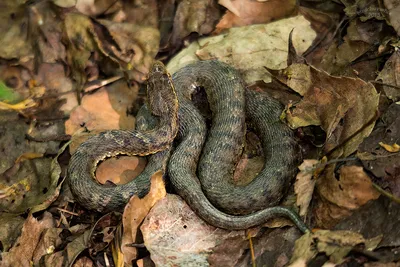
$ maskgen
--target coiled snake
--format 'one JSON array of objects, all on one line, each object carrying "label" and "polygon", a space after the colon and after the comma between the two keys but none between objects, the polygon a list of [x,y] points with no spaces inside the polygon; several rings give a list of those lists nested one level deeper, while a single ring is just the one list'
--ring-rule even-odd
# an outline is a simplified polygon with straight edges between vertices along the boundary
[{"label": "coiled snake", "polygon": [[[149,74],[147,91],[148,106],[153,116],[157,118],[158,124],[154,129],[145,131],[127,131],[117,130],[107,131],[90,138],[80,146],[71,158],[68,170],[68,179],[71,190],[77,201],[87,208],[104,212],[123,208],[133,194],[144,197],[150,188],[150,177],[152,173],[168,164],[168,175],[176,191],[200,217],[210,224],[224,229],[246,229],[263,223],[272,218],[280,216],[288,217],[305,233],[308,229],[295,212],[283,207],[271,207],[279,202],[295,173],[299,158],[298,149],[291,130],[278,120],[282,109],[279,102],[263,94],[245,88],[238,72],[231,67],[218,61],[211,60],[193,63],[183,68],[173,75],[172,79],[161,62],[155,62]],[[104,159],[118,154],[137,155],[143,156],[152,154],[145,170],[134,180],[124,185],[108,186],[98,184],[94,179],[94,173],[98,162]],[[234,186],[231,182],[232,173],[242,150],[245,133],[245,114],[260,136],[266,162],[263,169],[256,178],[246,186]],[[193,91],[204,86],[212,114],[212,125],[208,133],[205,120],[191,100]],[[178,131],[179,142],[167,163],[170,145]],[[248,213],[244,215],[229,215]],[[196,170],[199,175],[197,179]]]}]

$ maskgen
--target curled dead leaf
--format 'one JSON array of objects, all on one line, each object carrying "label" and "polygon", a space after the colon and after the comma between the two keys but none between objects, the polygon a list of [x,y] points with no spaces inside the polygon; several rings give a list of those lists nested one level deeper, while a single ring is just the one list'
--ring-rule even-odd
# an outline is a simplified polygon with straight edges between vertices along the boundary
[{"label": "curled dead leaf", "polygon": [[300,216],[306,216],[308,208],[311,201],[314,190],[315,184],[315,179],[313,179],[313,175],[315,167],[319,162],[318,160],[304,160],[302,164],[298,167],[300,171],[296,177],[296,181],[294,185],[294,189],[297,196],[296,204],[300,207],[300,213],[299,211]]},{"label": "curled dead leaf", "polygon": [[332,76],[311,66],[300,64],[293,64],[287,68],[286,72],[290,74],[287,83],[293,90],[303,95],[303,99],[286,112],[286,117],[289,124],[292,128],[297,128],[312,125],[320,125],[325,130],[327,138],[325,146],[326,153],[333,153],[331,157],[347,156],[354,152],[365,137],[369,135],[374,127],[379,100],[379,95],[373,85],[362,80],[346,77],[338,77]]},{"label": "curled dead leaf", "polygon": [[397,143],[391,144],[393,145],[386,144],[382,142],[379,142],[379,145],[389,152],[396,153],[394,152],[398,152],[400,151],[400,147]]},{"label": "curled dead leaf", "polygon": [[129,265],[137,256],[137,248],[128,245],[136,243],[138,227],[140,226],[142,222],[156,202],[165,197],[166,195],[166,191],[163,179],[163,173],[159,171],[152,175],[151,180],[151,185],[149,193],[141,199],[137,196],[133,196],[125,207],[123,215],[123,233],[121,245],[121,250],[124,256],[124,262]]},{"label": "curled dead leaf", "polygon": [[362,167],[354,166],[344,166],[339,169],[339,177],[337,180],[335,173],[335,165],[331,164],[326,167],[320,179],[318,179],[316,184],[319,197],[315,212],[317,222],[320,227],[329,228],[333,227],[338,222],[342,219],[350,215],[352,211],[367,203],[369,200],[377,199],[380,195],[373,186],[369,176],[364,171]]}]

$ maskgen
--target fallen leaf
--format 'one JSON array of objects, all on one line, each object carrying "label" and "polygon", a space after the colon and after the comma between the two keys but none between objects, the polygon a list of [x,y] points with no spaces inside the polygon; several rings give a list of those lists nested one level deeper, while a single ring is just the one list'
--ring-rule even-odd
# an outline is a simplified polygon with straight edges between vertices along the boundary
[{"label": "fallen leaf", "polygon": [[116,184],[125,184],[132,180],[136,177],[143,171],[146,166],[147,161],[145,157],[121,156],[117,158],[111,158],[104,161],[99,164],[96,170],[96,180],[102,184],[105,184],[108,180]]},{"label": "fallen leaf", "polygon": [[[66,114],[70,114],[71,110],[78,105],[78,101],[76,93],[73,89],[73,83],[71,79],[66,75],[63,64],[52,64],[44,63],[40,65],[36,78],[39,84],[41,84],[46,88],[47,88],[46,92],[50,95],[57,96],[52,98],[47,99],[43,105],[52,111],[52,116],[55,117],[59,116],[62,117]],[[59,106],[60,114],[55,113],[55,106]]]},{"label": "fallen leaf", "polygon": [[72,265],[80,254],[87,249],[88,243],[91,235],[92,229],[89,229],[68,243],[64,249],[60,251],[50,254],[44,256],[41,261],[45,262],[46,266],[59,266]]},{"label": "fallen leaf", "polygon": [[[398,140],[400,133],[400,105],[393,103],[387,109],[378,122],[374,130],[362,143],[359,147],[358,153],[364,156],[361,160],[365,168],[374,175],[379,178],[376,182],[382,187],[389,190],[393,194],[400,197],[400,153],[393,153],[389,152],[379,145],[380,142],[387,144],[395,144]],[[365,157],[366,153],[370,158]]]},{"label": "fallen leaf", "polygon": [[386,144],[382,142],[379,142],[379,145],[383,147],[383,148],[389,152],[396,153],[394,152],[398,152],[400,151],[400,147],[397,143],[391,144],[393,145]]},{"label": "fallen leaf", "polygon": [[[379,73],[377,78],[376,76],[376,80],[381,80],[384,84],[388,84],[386,85],[382,85],[385,93],[388,98],[393,100],[394,101],[400,99],[400,91],[398,87],[400,86],[400,81],[399,83],[400,77],[400,53],[399,51],[395,51],[385,63],[385,64],[383,68]],[[397,86],[397,88],[393,87],[390,87],[393,86]],[[391,86],[387,86],[387,85],[391,85]]]},{"label": "fallen leaf", "polygon": [[380,8],[380,4],[377,2],[368,2],[368,0],[362,0],[360,1],[355,2],[347,1],[343,1],[343,3],[346,7],[344,10],[347,16],[352,17],[358,16],[359,17],[361,21],[366,21],[370,19],[384,20],[385,16],[386,10],[382,8]]},{"label": "fallen leaf", "polygon": [[293,257],[291,259],[291,263],[301,260],[307,262],[314,258],[319,253],[324,253],[328,256],[331,263],[339,264],[343,262],[345,258],[354,247],[361,244],[370,242],[360,234],[355,232],[342,230],[333,231],[325,230],[319,230],[312,233],[307,233],[296,241]]},{"label": "fallen leaf", "polygon": [[2,58],[8,59],[28,57],[32,57],[32,47],[30,43],[26,41],[27,31],[27,27],[22,27],[28,23],[28,16],[25,15],[25,10],[23,5],[21,5],[21,2],[6,1],[2,1],[0,5],[1,14],[0,17],[0,31],[2,38],[0,38],[0,54]]},{"label": "fallen leaf", "polygon": [[31,266],[31,261],[33,260],[34,252],[39,242],[40,238],[42,234],[46,229],[54,227],[54,222],[53,218],[51,214],[46,211],[43,215],[42,219],[39,220],[35,218],[30,213],[23,226],[21,235],[14,246],[8,252],[2,253],[2,262],[3,266]]},{"label": "fallen leaf", "polygon": [[[379,199],[369,202],[365,205],[354,211],[351,216],[344,219],[335,226],[335,230],[349,230],[360,233],[366,238],[371,239],[377,236],[382,236],[382,241],[376,246],[381,249],[398,247],[400,244],[400,230],[398,226],[400,222],[400,204],[393,201],[387,197],[381,196]],[[394,260],[393,256],[390,252],[388,255],[390,261]]]},{"label": "fallen leaf", "polygon": [[21,95],[17,92],[8,87],[4,82],[0,80],[0,101],[2,101],[6,103],[15,103],[20,100],[21,100]]},{"label": "fallen leaf", "polygon": [[299,216],[306,216],[308,208],[310,204],[314,190],[316,180],[312,178],[313,176],[315,165],[320,162],[317,160],[304,160],[302,164],[298,167],[300,171],[296,176],[296,180],[294,185],[294,189],[297,196],[296,203],[300,208]]},{"label": "fallen leaf", "polygon": [[[162,3],[155,0],[149,0],[145,1],[139,0],[132,1],[128,1],[120,3],[121,5],[120,11],[123,14],[118,14],[124,18],[124,22],[128,22],[133,25],[137,25],[151,27],[157,29],[160,21],[165,22],[158,19],[158,5]],[[96,5],[97,7],[97,2]]]},{"label": "fallen leaf", "polygon": [[245,267],[254,262],[255,266],[287,266],[292,255],[295,242],[300,236],[299,231],[293,227],[289,228],[274,229],[266,232],[258,231],[257,235],[251,238],[254,251],[254,260],[252,257],[250,250],[249,240],[244,238],[243,236],[239,236],[228,238],[212,249],[212,253],[208,258],[209,266]]},{"label": "fallen leaf", "polygon": [[43,256],[49,254],[53,254],[57,247],[58,248],[63,242],[63,241],[60,235],[61,233],[64,229],[60,228],[49,228],[44,230],[41,236],[37,246],[34,252],[33,259],[34,266],[35,265],[39,265],[39,262],[42,257]]},{"label": "fallen leaf", "polygon": [[[136,98],[138,93],[138,88],[135,86],[133,91],[128,87],[126,83],[122,81],[119,81],[97,91],[93,94],[85,95],[82,99],[82,104],[71,112],[69,120],[65,121],[66,134],[72,135],[81,128],[85,128],[91,131],[95,130],[99,131],[111,129],[134,129],[135,118],[127,114]],[[77,147],[72,147],[73,152]]]},{"label": "fallen leaf", "polygon": [[217,21],[220,17],[220,11],[218,6],[215,1],[205,0],[199,0],[195,1],[189,0],[183,0],[178,3],[176,9],[176,13],[174,18],[173,29],[171,35],[170,42],[173,47],[179,47],[183,39],[193,32],[197,33],[201,36],[209,33],[213,30],[215,25]]},{"label": "fallen leaf", "polygon": [[364,172],[362,167],[354,166],[344,166],[339,169],[339,178],[336,178],[335,171],[335,164],[331,164],[326,167],[324,172],[317,181],[316,186],[319,197],[314,214],[319,227],[328,228],[328,229],[332,227],[342,219],[349,216],[353,211],[364,205],[370,200],[377,199],[380,195],[372,185],[372,183],[368,175]]},{"label": "fallen leaf", "polygon": [[318,253],[318,251],[315,245],[314,234],[310,232],[308,232],[303,235],[303,236],[296,240],[295,245],[294,251],[290,262],[292,264],[289,266],[298,266],[293,264],[300,261],[302,261],[306,263],[311,259],[315,257]]},{"label": "fallen leaf", "polygon": [[[139,82],[143,82],[144,81],[158,51],[159,47],[160,35],[158,29],[152,27],[144,26],[128,23],[117,23],[106,20],[99,20],[98,22],[108,30],[108,34],[112,37],[113,42],[108,42],[105,38],[98,41],[103,49],[103,53],[113,61],[117,62],[122,68],[125,74],[129,74],[129,78],[134,79]],[[124,73],[115,68],[114,64],[102,67],[102,68],[106,73],[114,75],[120,75]]]},{"label": "fallen leaf", "polygon": [[137,249],[134,247],[130,247],[129,244],[136,243],[137,237],[137,231],[142,222],[156,202],[165,197],[166,193],[165,187],[163,179],[163,173],[159,171],[152,175],[151,180],[151,187],[149,192],[146,196],[141,199],[137,196],[133,196],[125,207],[123,217],[123,226],[124,228],[121,245],[121,250],[124,256],[124,260],[125,264],[130,265],[132,261],[136,259],[137,255]]},{"label": "fallen leaf", "polygon": [[163,266],[169,265],[194,266],[200,266],[208,264],[206,259],[211,253],[213,248],[228,238],[233,238],[240,235],[244,240],[246,237],[244,231],[229,231],[213,227],[209,225],[198,217],[181,198],[175,195],[168,195],[156,203],[147,216],[140,228],[142,232],[145,246],[149,250],[151,258],[156,265]]},{"label": "fallen leaf", "polygon": [[[352,63],[363,55],[370,51],[372,44],[368,43],[376,40],[379,42],[382,38],[379,30],[376,30],[376,27],[383,26],[382,24],[377,24],[373,22],[360,22],[357,20],[351,20],[349,25],[350,33],[343,37],[343,42],[340,43],[336,42],[332,42],[330,46],[325,53],[318,67],[332,75],[345,76],[355,76],[353,73],[353,65]],[[368,32],[368,28],[373,27],[373,31],[369,30],[369,33],[374,35],[366,37],[357,30],[362,27],[367,29],[363,30]]]},{"label": "fallen leaf", "polygon": [[397,15],[400,11],[400,4],[398,1],[394,0],[384,0],[383,3],[387,10],[382,9],[384,10],[378,9],[378,10],[382,12],[389,21],[393,28],[394,28],[398,35],[400,34],[400,21],[398,16]]},{"label": "fallen leaf", "polygon": [[3,252],[8,252],[11,247],[13,246],[20,235],[25,219],[22,217],[17,215],[4,213],[0,213],[0,225],[3,227],[0,227],[0,241],[3,247]]},{"label": "fallen leaf", "polygon": [[106,12],[109,13],[114,12],[120,8],[121,8],[121,3],[117,2],[113,0],[97,0],[96,2],[91,0],[76,0],[76,3],[75,8],[81,13],[85,15],[92,16],[94,17],[102,14]]},{"label": "fallen leaf", "polygon": [[240,71],[244,80],[249,84],[262,80],[267,83],[271,81],[270,75],[265,67],[276,70],[285,68],[287,64],[289,34],[294,28],[293,37],[293,42],[297,52],[301,54],[310,46],[316,34],[310,27],[310,23],[301,16],[291,18],[282,20],[269,24],[248,26],[229,29],[224,35],[200,39],[185,50],[182,51],[170,61],[167,67],[171,74],[191,62],[199,60],[217,59],[226,63],[234,67]]},{"label": "fallen leaf", "polygon": [[[63,181],[59,182],[61,171],[61,169],[58,163],[58,158],[64,151],[68,145],[67,142],[59,151],[54,160],[37,156],[38,154],[30,153],[29,157],[22,160],[17,160],[14,166],[1,175],[4,180],[0,187],[3,192],[0,201],[0,210],[11,213],[22,213],[29,209],[31,212],[35,212],[43,210],[47,208],[56,200],[59,195]],[[12,179],[7,176],[12,175]],[[22,159],[21,155],[18,159]]]},{"label": "fallen leaf", "polygon": [[296,1],[291,0],[275,1],[268,1],[262,2],[250,0],[219,0],[218,3],[228,9],[225,14],[216,26],[216,32],[219,33],[223,30],[234,27],[256,24],[262,24],[281,19],[294,14],[296,10]]},{"label": "fallen leaf", "polygon": [[93,227],[88,241],[85,245],[88,247],[89,251],[92,255],[96,255],[100,253],[106,249],[113,241],[116,234],[117,230],[120,225],[121,221],[121,214],[118,212],[111,212],[99,218]]},{"label": "fallen leaf", "polygon": [[325,153],[335,152],[330,157],[346,157],[355,151],[364,138],[370,134],[373,128],[375,122],[379,99],[379,95],[372,84],[364,82],[360,79],[356,79],[347,77],[335,77],[309,66],[300,64],[295,64],[288,67],[286,71],[288,78],[287,85],[303,96],[303,100],[286,110],[286,118],[290,127],[295,128],[313,125],[320,125],[326,133]]}]

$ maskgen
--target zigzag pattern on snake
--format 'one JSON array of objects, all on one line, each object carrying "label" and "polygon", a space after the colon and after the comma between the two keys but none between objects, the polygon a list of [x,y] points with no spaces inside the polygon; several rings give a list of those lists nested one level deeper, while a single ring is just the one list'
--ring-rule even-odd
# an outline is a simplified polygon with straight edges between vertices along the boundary
[{"label": "zigzag pattern on snake", "polygon": [[[289,128],[278,120],[282,109],[280,103],[262,93],[246,90],[238,72],[230,66],[218,61],[201,61],[186,66],[172,76],[173,85],[162,63],[155,63],[149,75],[148,92],[148,104],[152,114],[158,118],[159,125],[149,131],[108,131],[83,143],[71,159],[68,173],[71,190],[78,201],[85,207],[102,211],[121,209],[133,194],[146,195],[149,189],[151,175],[156,169],[163,168],[167,163],[169,152],[155,153],[166,149],[175,137],[176,130],[176,102],[174,90],[175,85],[179,106],[178,114],[179,120],[178,142],[168,162],[168,176],[176,191],[200,217],[210,224],[224,229],[244,229],[261,224],[274,217],[283,216],[290,218],[303,232],[309,230],[293,211],[282,207],[272,207],[280,201],[296,171],[299,158],[298,147]],[[106,157],[118,154],[139,155],[148,155],[153,153],[157,154],[150,157],[148,165],[142,174],[128,184],[110,187],[101,186],[93,180],[94,171],[98,162]],[[232,173],[242,150],[245,132],[245,114],[260,136],[266,162],[264,168],[252,182],[245,186],[240,187],[232,185]],[[212,126],[207,135],[206,121],[191,101],[192,91],[199,88],[205,88],[212,113]],[[244,215],[229,215],[248,213]]]}]

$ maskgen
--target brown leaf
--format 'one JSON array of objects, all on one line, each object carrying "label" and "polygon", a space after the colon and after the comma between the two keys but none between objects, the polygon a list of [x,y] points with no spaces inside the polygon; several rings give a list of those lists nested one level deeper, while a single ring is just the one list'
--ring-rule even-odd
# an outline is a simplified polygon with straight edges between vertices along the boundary
[{"label": "brown leaf", "polygon": [[186,266],[196,264],[200,266],[207,264],[207,256],[210,255],[213,248],[228,238],[233,238],[239,236],[245,237],[244,231],[229,231],[213,227],[209,225],[198,217],[181,198],[175,195],[168,195],[165,198],[157,202],[148,215],[141,228],[145,245],[150,252],[151,258],[155,264],[160,266],[175,265]]},{"label": "brown leaf", "polygon": [[215,1],[207,0],[199,0],[195,1],[189,0],[184,0],[179,2],[176,10],[176,14],[174,19],[173,30],[171,36],[171,42],[173,47],[180,46],[182,40],[190,34],[190,33],[195,32],[201,35],[207,34],[211,32],[214,28],[215,24],[220,17],[220,13],[219,8]]},{"label": "brown leaf", "polygon": [[[160,21],[158,17],[158,4],[162,4],[155,0],[148,0],[144,1],[140,0],[135,0],[133,1],[122,1],[122,5],[119,16],[124,18],[124,22],[128,22],[134,25],[147,26],[152,28],[157,29]],[[160,24],[164,23],[163,20]]]},{"label": "brown leaf", "polygon": [[124,255],[124,260],[125,264],[130,264],[137,256],[137,248],[128,246],[129,244],[136,243],[137,235],[137,231],[139,226],[147,215],[156,202],[162,199],[166,196],[166,192],[162,172],[158,171],[152,176],[151,181],[151,186],[150,191],[144,198],[140,199],[136,196],[133,196],[125,207],[123,217],[123,224],[124,230],[122,238],[121,249]]},{"label": "brown leaf", "polygon": [[64,229],[60,228],[48,228],[50,229],[45,229],[42,234],[39,242],[34,252],[33,259],[34,266],[35,265],[39,265],[39,262],[43,255],[51,254],[54,253],[55,249],[61,245],[63,241],[60,235],[61,233]]},{"label": "brown leaf", "polygon": [[30,214],[26,220],[23,226],[21,235],[15,245],[10,250],[10,251],[2,254],[2,260],[3,266],[31,266],[30,262],[33,260],[34,252],[38,244],[43,231],[46,229],[54,227],[54,221],[51,213],[45,212],[42,219],[38,220]]},{"label": "brown leaf", "polygon": [[0,227],[0,241],[3,247],[3,251],[7,252],[14,244],[14,243],[20,235],[25,220],[23,217],[13,214],[2,213],[0,217],[0,225],[3,227]]},{"label": "brown leaf", "polygon": [[254,25],[230,29],[223,35],[201,39],[184,50],[171,60],[168,65],[168,70],[173,73],[189,63],[200,59],[202,60],[217,59],[226,63],[234,67],[240,71],[244,80],[247,84],[251,84],[257,81],[263,81],[267,83],[271,81],[270,73],[264,68],[278,70],[287,67],[288,45],[289,35],[294,27],[293,42],[297,52],[301,54],[310,46],[316,35],[310,26],[310,24],[302,15],[268,24]]},{"label": "brown leaf", "polygon": [[[400,204],[386,197],[382,196],[379,199],[369,202],[365,205],[354,211],[351,216],[343,220],[335,226],[335,230],[346,230],[350,229],[355,232],[362,234],[364,237],[372,240],[374,237],[381,236],[382,240],[377,247],[381,249],[388,248],[392,248],[400,246],[400,229],[398,226],[400,223]],[[393,258],[394,255],[390,255],[390,252],[387,259]]]},{"label": "brown leaf", "polygon": [[117,9],[121,8],[121,4],[120,3],[113,0],[97,0],[96,2],[84,0],[77,0],[75,6],[78,11],[85,15],[91,16],[94,17],[98,15],[102,14],[105,12],[109,13],[116,12]]},{"label": "brown leaf", "polygon": [[299,260],[302,260],[308,262],[312,259],[319,253],[325,253],[329,258],[329,262],[340,264],[351,250],[357,245],[362,243],[366,244],[370,241],[366,239],[361,234],[354,232],[341,230],[335,231],[319,230],[313,233],[307,233],[296,241],[295,248],[291,262],[293,263]]},{"label": "brown leaf", "polygon": [[[394,28],[398,35],[400,35],[400,20],[398,15],[400,11],[400,4],[398,0],[384,0],[383,3],[387,10],[382,10],[382,13],[388,17],[390,24]],[[388,15],[387,13],[388,11]]]},{"label": "brown leaf", "polygon": [[[73,89],[73,83],[71,79],[66,75],[64,67],[62,64],[52,64],[42,63],[39,68],[37,77],[38,83],[42,84],[46,88],[49,95],[56,95],[59,97],[50,98],[45,101],[43,109],[47,107],[48,110],[51,111],[51,117],[55,118],[57,116],[61,117],[65,114],[70,114],[71,110],[77,106],[78,104],[76,93]],[[56,113],[55,107],[58,106],[60,111]]]},{"label": "brown leaf", "polygon": [[305,262],[305,263],[316,256],[318,252],[315,246],[314,235],[313,233],[309,232],[308,232],[298,239],[296,240],[295,245],[294,251],[291,259],[291,263],[295,266],[299,265],[302,266],[300,261]]},{"label": "brown leaf", "polygon": [[[157,28],[127,23],[118,23],[105,20],[99,20],[98,22],[108,30],[108,34],[112,37],[113,42],[109,42],[107,38],[102,38],[98,40],[99,44],[102,48],[102,52],[113,61],[118,63],[124,71],[128,71],[130,78],[134,79],[140,83],[144,80],[159,49],[160,34]],[[110,64],[103,68],[106,72],[115,74],[116,69],[114,65]],[[97,30],[98,35],[103,34],[102,28],[98,27]]]},{"label": "brown leaf", "polygon": [[140,174],[144,169],[147,162],[145,157],[139,157],[121,156],[117,158],[111,158],[106,160],[99,164],[96,170],[96,180],[104,185],[107,181],[111,181],[115,184],[125,184],[132,180]]},{"label": "brown leaf", "polygon": [[327,139],[325,147],[326,153],[336,150],[332,156],[347,156],[354,152],[365,137],[369,135],[373,128],[376,118],[376,114],[379,100],[379,96],[372,84],[363,81],[359,79],[331,76],[310,66],[295,64],[287,68],[289,79],[287,83],[290,87],[303,96],[302,101],[287,110],[286,114],[289,125],[293,128],[302,127],[312,125],[321,125],[326,133]]},{"label": "brown leaf", "polygon": [[[398,142],[400,133],[400,104],[392,103],[381,117],[377,126],[370,136],[364,139],[363,143],[359,146],[358,153],[365,157],[361,158],[361,159],[365,168],[374,175],[379,178],[381,178],[376,181],[381,187],[389,189],[391,193],[397,196],[400,196],[400,152],[393,153],[389,152],[379,145],[380,141],[386,144],[395,144]],[[365,158],[366,154],[370,158]]]},{"label": "brown leaf", "polygon": [[[17,58],[17,59],[29,56],[32,56],[32,47],[30,42],[28,42],[26,38],[27,34],[27,27],[22,26],[27,24],[29,20],[28,16],[26,16],[24,8],[21,8],[21,2],[6,1],[2,1],[0,5],[1,14],[0,17],[0,31],[2,38],[0,38],[0,53],[1,57],[8,59]],[[12,17],[14,19],[9,19]]]},{"label": "brown leaf", "polygon": [[335,165],[331,164],[326,167],[322,177],[317,180],[317,191],[320,197],[320,199],[316,207],[315,214],[319,227],[329,228],[333,227],[340,220],[350,215],[350,213],[366,203],[370,200],[377,199],[380,195],[374,188],[370,179],[366,173],[364,172],[362,167],[354,166],[344,166],[339,169],[339,180],[335,176]]},{"label": "brown leaf", "polygon": [[224,29],[241,26],[256,24],[262,24],[281,19],[294,14],[296,9],[296,1],[291,0],[273,1],[268,1],[262,2],[251,0],[219,0],[219,4],[227,8],[228,9],[225,14],[216,26],[216,33],[220,33]]},{"label": "brown leaf", "polygon": [[[351,63],[366,53],[371,49],[371,45],[363,40],[351,40],[352,36],[347,35],[343,38],[344,42],[340,44],[336,42],[332,42],[330,46],[325,53],[321,62],[318,66],[323,70],[333,75],[342,75],[349,76],[353,73]],[[350,25],[355,24],[357,20],[350,21]]]},{"label": "brown leaf", "polygon": [[383,83],[394,86],[397,86],[397,88],[392,87],[384,85],[382,85],[385,93],[388,98],[393,100],[394,101],[400,99],[400,88],[399,90],[400,84],[400,53],[399,51],[395,51],[386,62],[384,67],[376,79],[377,80],[381,80]]},{"label": "brown leaf", "polygon": [[306,216],[308,208],[310,204],[314,190],[315,185],[315,181],[313,178],[313,176],[315,165],[320,162],[317,160],[304,160],[302,164],[298,167],[300,171],[296,177],[296,181],[294,185],[294,189],[297,196],[296,204],[300,207],[300,213],[299,211],[300,216]]},{"label": "brown leaf", "polygon": [[[99,131],[111,129],[134,129],[135,120],[132,116],[128,116],[127,112],[136,98],[138,93],[138,87],[133,87],[134,90],[130,89],[124,81],[119,81],[97,91],[97,93],[85,95],[82,99],[82,104],[72,111],[69,120],[65,121],[66,134],[72,135],[81,128],[85,128],[90,131],[95,130]],[[72,152],[77,147],[73,147]]]}]

